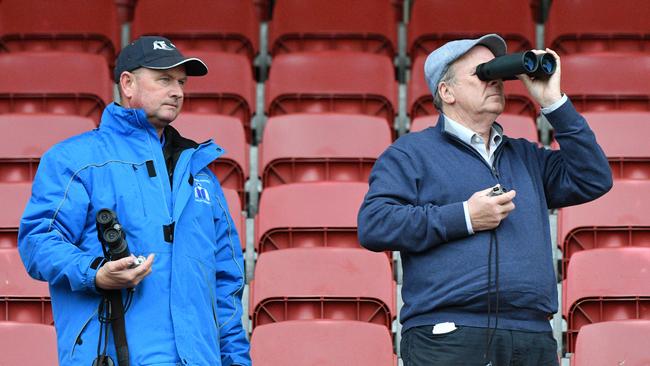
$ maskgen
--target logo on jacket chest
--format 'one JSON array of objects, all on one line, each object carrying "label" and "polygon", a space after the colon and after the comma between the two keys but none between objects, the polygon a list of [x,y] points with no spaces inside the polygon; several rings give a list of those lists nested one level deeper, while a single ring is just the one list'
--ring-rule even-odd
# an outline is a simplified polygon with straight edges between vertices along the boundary
[{"label": "logo on jacket chest", "polygon": [[204,203],[209,204],[211,204],[211,201],[209,191],[205,188],[198,184],[194,187],[194,197],[195,201]]}]

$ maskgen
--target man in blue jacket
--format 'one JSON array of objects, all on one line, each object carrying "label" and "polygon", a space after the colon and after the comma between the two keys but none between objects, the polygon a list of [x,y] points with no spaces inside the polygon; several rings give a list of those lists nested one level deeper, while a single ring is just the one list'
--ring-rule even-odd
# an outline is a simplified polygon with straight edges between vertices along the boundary
[{"label": "man in blue jacket", "polygon": [[[121,104],[113,103],[104,110],[99,128],[59,143],[43,155],[34,181],[32,195],[22,218],[19,233],[19,252],[31,277],[49,282],[58,345],[59,365],[90,365],[103,351],[118,364],[113,336],[98,318],[105,313],[97,309],[106,290],[118,290],[131,299],[124,316],[131,365],[171,366],[176,365],[250,365],[249,346],[241,321],[242,312],[241,297],[245,285],[242,256],[238,236],[219,182],[207,166],[225,152],[211,141],[198,144],[182,137],[169,124],[179,115],[183,102],[183,88],[188,76],[202,76],[209,71],[200,59],[183,57],[170,41],[161,37],[142,37],[124,48],[117,59],[114,76],[120,92]],[[134,266],[135,256],[106,262],[97,234],[96,215],[101,208],[113,209],[122,225],[131,253],[148,256],[142,265]]]},{"label": "man in blue jacket", "polygon": [[[403,325],[401,352],[405,366],[440,365],[557,365],[556,343],[552,335],[549,319],[557,310],[557,294],[552,257],[548,209],[580,204],[601,196],[611,188],[612,180],[607,160],[587,124],[560,89],[561,65],[556,53],[547,49],[556,59],[557,71],[548,80],[532,79],[525,75],[518,76],[555,130],[555,137],[561,148],[557,151],[546,150],[526,140],[510,138],[495,120],[504,109],[503,81],[481,81],[476,75],[476,66],[506,53],[506,43],[497,34],[450,42],[429,54],[425,64],[425,77],[441,115],[435,127],[401,137],[381,155],[371,172],[369,189],[358,215],[359,238],[363,246],[374,251],[400,251],[403,265],[403,306],[400,320]],[[498,195],[489,194],[497,184],[509,191]]]}]

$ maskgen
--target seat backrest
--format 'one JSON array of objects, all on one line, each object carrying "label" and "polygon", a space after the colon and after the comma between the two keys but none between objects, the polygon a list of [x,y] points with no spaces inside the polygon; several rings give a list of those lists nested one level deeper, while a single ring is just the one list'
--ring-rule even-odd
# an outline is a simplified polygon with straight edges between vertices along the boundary
[{"label": "seat backrest", "polygon": [[[426,83],[424,71],[424,67],[426,56],[420,56],[414,62],[408,87],[408,109],[410,117],[414,119],[419,117],[437,114],[439,113],[433,103],[433,96]],[[506,103],[504,113],[523,115],[533,118],[537,116],[539,107],[531,100],[525,86],[519,80],[510,81],[504,82],[504,92],[506,99]]]},{"label": "seat backrest", "polygon": [[222,187],[234,189],[239,193],[242,204],[245,203],[244,185],[248,176],[249,167],[248,154],[249,147],[246,142],[244,129],[240,121],[236,118],[228,116],[182,112],[172,125],[183,136],[199,143],[212,139],[218,145],[224,149],[225,153],[208,166],[215,173]]},{"label": "seat backrest", "polygon": [[270,24],[269,37],[269,47],[271,54],[276,55],[291,52],[318,51],[338,49],[377,53],[393,57],[396,49],[395,37],[397,33],[396,22],[391,21],[394,17],[394,10],[390,0],[358,0],[354,1],[338,0],[284,0],[276,3],[273,12],[273,20]]},{"label": "seat backrest", "polygon": [[650,218],[647,213],[650,206],[650,181],[616,180],[610,192],[609,192],[597,200],[580,205],[562,208],[558,213],[557,229],[558,233],[558,242],[563,252],[564,273],[566,277],[567,267],[573,255],[581,251],[602,248],[624,247],[629,246],[650,247]]},{"label": "seat backrest", "polygon": [[242,55],[219,52],[194,51],[186,55],[200,58],[208,67],[209,73],[202,77],[190,78],[184,90],[184,99],[183,112],[189,112],[207,114],[217,114],[236,117],[244,127],[247,141],[251,141],[251,119],[255,110],[255,90],[256,86],[253,76],[250,62]]},{"label": "seat backrest", "polygon": [[509,1],[497,0],[472,0],[460,2],[444,0],[418,0],[413,3],[410,21],[408,27],[408,46],[411,57],[428,54],[448,41],[457,39],[476,38],[489,33],[498,33],[507,41],[509,52],[514,52],[532,49],[535,43],[535,25],[531,12],[529,2],[516,0]]},{"label": "seat backrest", "polygon": [[13,182],[11,183],[0,183],[0,202],[2,202],[2,210],[0,210],[0,249],[17,249],[17,232],[22,214],[31,196],[31,182]]},{"label": "seat backrest", "polygon": [[362,321],[387,326],[390,330],[391,322],[395,314],[395,284],[392,279],[390,263],[385,254],[371,252],[363,249],[341,248],[295,248],[260,254],[255,269],[255,276],[250,286],[251,312],[253,327],[260,325],[288,320],[321,319],[341,319]]},{"label": "seat backrest", "polygon": [[298,183],[281,185],[264,189],[260,199],[258,216],[256,222],[256,247],[259,253],[281,249],[300,247],[338,247],[359,248],[357,233],[357,212],[367,191],[367,183],[318,182],[316,183]]},{"label": "seat backrest", "polygon": [[612,320],[635,319],[643,319],[650,320],[650,274],[650,248],[627,247],[625,248],[614,248],[596,249],[575,253],[569,262],[564,290],[564,301],[563,312],[567,319],[568,351],[573,352],[575,345],[575,340],[581,327],[588,324]]},{"label": "seat backrest", "polygon": [[54,115],[50,114],[38,114],[0,114],[0,181],[7,182],[31,181],[34,176],[41,156],[53,145],[67,138],[95,128],[95,122],[88,117]]},{"label": "seat backrest", "polygon": [[587,325],[581,328],[574,355],[573,366],[614,365],[645,365],[650,363],[650,358],[647,347],[647,342],[650,337],[650,320],[627,320],[625,321],[610,321]]},{"label": "seat backrest", "polygon": [[562,84],[563,90],[571,99],[573,103],[580,112],[594,111],[621,110],[646,111],[650,110],[650,53],[602,53],[586,53],[566,55],[562,57]]},{"label": "seat backrest", "polygon": [[392,126],[396,108],[397,85],[394,78],[395,74],[391,59],[380,55],[357,52],[336,51],[324,52],[313,53],[297,53],[280,55],[274,58],[267,83],[266,100],[267,115],[272,116],[299,112],[314,113],[328,112],[347,113],[356,113],[382,117]]},{"label": "seat backrest", "polygon": [[[346,114],[325,113],[321,114],[294,114],[270,117],[265,127],[263,142],[260,146],[260,169],[263,187],[267,187],[296,182],[331,181],[348,181],[367,182],[370,171],[376,159],[391,144],[391,131],[383,118],[369,116]],[[363,138],[363,143],[359,144],[359,138]]]},{"label": "seat backrest", "polygon": [[39,281],[32,279],[26,271],[17,249],[14,248],[10,249],[0,249],[0,297],[33,298],[42,298],[49,297],[49,291],[47,282]]},{"label": "seat backrest", "polygon": [[93,1],[81,0],[50,0],[46,1],[32,0],[2,0],[0,4],[0,43],[3,47],[11,52],[24,51],[64,51],[83,52],[101,55],[106,61],[106,65],[113,65],[120,43],[120,26],[118,22],[116,5],[110,0]]},{"label": "seat backrest", "polygon": [[[539,143],[538,131],[536,125],[536,121],[527,116],[508,114],[502,114],[497,118],[497,122],[502,126],[505,135],[512,138],[524,138],[532,142]],[[438,121],[439,115],[429,115],[431,116],[420,117],[413,120],[410,130],[412,132],[417,132],[436,125]]]},{"label": "seat backrest", "polygon": [[395,363],[390,333],[384,326],[355,321],[341,320],[300,320],[267,324],[256,328],[251,337],[251,359],[256,366],[299,365],[337,366],[346,364],[364,366],[393,366]]},{"label": "seat backrest", "polygon": [[113,86],[109,76],[105,61],[99,55],[67,52],[20,52],[0,55],[0,114],[13,113],[46,113],[75,115],[88,117],[99,123],[104,107],[113,100],[112,94]]},{"label": "seat backrest", "polygon": [[586,0],[564,0],[552,2],[545,28],[546,45],[562,54],[586,52],[610,51],[637,52],[642,51],[646,52],[650,51],[650,29],[646,21],[650,16],[650,8],[645,0],[629,0],[618,2],[603,0],[594,1]]},{"label": "seat backrest", "polygon": [[160,35],[168,38],[185,54],[192,50],[219,51],[242,54],[252,60],[258,50],[259,26],[253,1],[211,0],[193,0],[190,4],[172,0],[138,0],[135,9],[131,31],[133,40],[143,35]]},{"label": "seat backrest", "polygon": [[583,115],[596,135],[599,143],[609,160],[614,179],[629,179],[650,180],[650,145],[645,141],[644,136],[650,135],[650,111],[604,111],[600,112],[585,112]]},{"label": "seat backrest", "polygon": [[14,322],[0,322],[0,342],[3,350],[0,354],[0,365],[15,365],[30,366],[53,365],[58,364],[56,334],[54,326],[39,324],[30,324]]}]

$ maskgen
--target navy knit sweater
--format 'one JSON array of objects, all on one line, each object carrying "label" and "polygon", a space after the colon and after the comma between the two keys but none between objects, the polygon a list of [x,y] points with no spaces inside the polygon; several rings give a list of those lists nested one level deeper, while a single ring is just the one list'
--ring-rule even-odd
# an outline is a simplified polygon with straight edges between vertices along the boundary
[{"label": "navy knit sweater", "polygon": [[[459,325],[487,327],[488,255],[492,234],[487,230],[468,236],[462,203],[474,193],[499,183],[506,188],[516,190],[515,209],[495,230],[499,256],[499,315],[498,328],[539,332],[550,330],[548,317],[557,311],[557,293],[553,267],[548,209],[580,204],[595,199],[608,191],[612,184],[611,172],[605,156],[583,117],[577,113],[571,102],[567,101],[564,105],[546,116],[555,129],[555,136],[560,146],[560,151],[545,150],[526,140],[504,137],[503,142],[497,149],[492,167],[471,147],[445,131],[443,116],[439,120],[437,126],[401,137],[380,156],[371,173],[369,190],[358,214],[358,231],[361,244],[372,251],[399,250],[403,261],[402,316],[403,332],[412,327],[452,321]],[[491,283],[492,299],[492,326],[494,326],[495,286],[495,250],[493,246]]]}]

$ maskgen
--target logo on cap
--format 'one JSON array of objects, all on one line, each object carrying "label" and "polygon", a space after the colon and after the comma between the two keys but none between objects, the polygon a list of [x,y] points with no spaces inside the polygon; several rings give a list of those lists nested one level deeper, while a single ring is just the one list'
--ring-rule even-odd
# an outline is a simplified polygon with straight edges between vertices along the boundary
[{"label": "logo on cap", "polygon": [[153,48],[154,50],[158,49],[170,51],[171,51],[175,50],[172,48],[173,47],[175,48],[176,47],[172,44],[171,43],[171,48],[165,41],[154,41],[153,44]]}]

